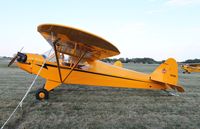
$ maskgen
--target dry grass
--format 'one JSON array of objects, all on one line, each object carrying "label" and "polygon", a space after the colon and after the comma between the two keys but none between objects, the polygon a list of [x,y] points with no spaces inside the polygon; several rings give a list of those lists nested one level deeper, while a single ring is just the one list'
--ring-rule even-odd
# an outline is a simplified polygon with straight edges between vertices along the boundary
[{"label": "dry grass", "polygon": [[[36,100],[34,92],[44,83],[44,80],[40,78],[35,85],[23,104],[23,108],[18,110],[11,120],[4,129],[65,129],[69,128],[94,129],[117,129],[115,128],[124,129],[130,128],[153,129],[195,129],[200,128],[200,85],[199,87],[200,79],[200,74],[196,74],[184,75],[180,73],[180,83],[185,86],[186,92],[177,97],[175,96],[169,96],[165,93],[161,91],[154,91],[134,89],[124,89],[100,87],[91,87],[76,85],[63,85],[54,90],[50,95],[50,100],[41,102]],[[16,67],[9,68],[5,67],[7,62],[1,61],[0,66],[0,125],[2,125],[17,105],[31,83],[34,76],[20,70]],[[152,72],[157,65],[144,65],[126,64],[125,67],[143,72]]]}]

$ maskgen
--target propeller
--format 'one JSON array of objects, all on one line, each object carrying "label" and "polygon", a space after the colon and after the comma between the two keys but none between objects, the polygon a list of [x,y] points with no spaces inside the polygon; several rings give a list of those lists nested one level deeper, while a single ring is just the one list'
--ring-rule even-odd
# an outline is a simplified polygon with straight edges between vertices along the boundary
[{"label": "propeller", "polygon": [[17,52],[17,53],[11,60],[8,65],[9,68],[14,62],[17,58],[18,57],[18,53],[22,51],[24,47],[23,46],[19,52]]},{"label": "propeller", "polygon": [[9,68],[14,62],[17,58],[18,54],[16,54],[11,60],[8,65]]}]

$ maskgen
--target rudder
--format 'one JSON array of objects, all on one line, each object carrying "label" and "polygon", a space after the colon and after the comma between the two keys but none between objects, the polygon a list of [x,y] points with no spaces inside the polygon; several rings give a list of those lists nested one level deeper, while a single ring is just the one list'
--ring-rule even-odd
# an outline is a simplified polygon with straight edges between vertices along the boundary
[{"label": "rudder", "polygon": [[[156,68],[156,70],[151,74],[150,75],[150,79],[154,81],[160,82],[165,84],[165,87],[168,87],[174,89],[175,89],[180,92],[184,92],[184,88],[182,86],[178,85],[177,86],[178,80],[178,65],[175,59],[171,58],[167,59],[166,61]],[[167,89],[169,88],[165,88]]]},{"label": "rudder", "polygon": [[151,80],[160,82],[171,85],[177,85],[178,79],[178,65],[175,59],[171,58],[167,59],[166,61],[156,68],[156,69],[150,76],[150,78]]}]

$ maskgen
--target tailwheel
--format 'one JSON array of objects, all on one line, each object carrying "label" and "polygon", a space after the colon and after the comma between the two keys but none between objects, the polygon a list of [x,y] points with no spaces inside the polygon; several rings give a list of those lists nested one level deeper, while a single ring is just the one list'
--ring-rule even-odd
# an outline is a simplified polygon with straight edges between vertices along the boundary
[{"label": "tailwheel", "polygon": [[41,88],[43,89],[38,89],[36,92],[36,96],[35,94],[36,98],[36,99],[41,100],[48,99],[49,97],[49,92],[45,89]]}]

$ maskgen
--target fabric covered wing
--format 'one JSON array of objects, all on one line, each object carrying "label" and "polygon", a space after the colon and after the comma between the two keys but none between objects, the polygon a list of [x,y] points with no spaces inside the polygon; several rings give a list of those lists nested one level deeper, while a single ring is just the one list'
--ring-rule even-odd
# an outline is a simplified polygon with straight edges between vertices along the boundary
[{"label": "fabric covered wing", "polygon": [[52,42],[57,39],[60,39],[58,43],[57,44],[57,48],[58,52],[70,55],[70,56],[79,57],[80,57],[81,53],[85,52],[86,51],[87,53],[85,57],[84,56],[85,59],[94,60],[101,59],[114,56],[120,54],[119,50],[113,45],[107,41],[102,38],[84,31],[70,27],[60,25],[50,24],[44,24],[39,26],[38,27],[38,32],[40,32],[43,37],[47,40],[49,44],[53,47],[53,46]]}]

